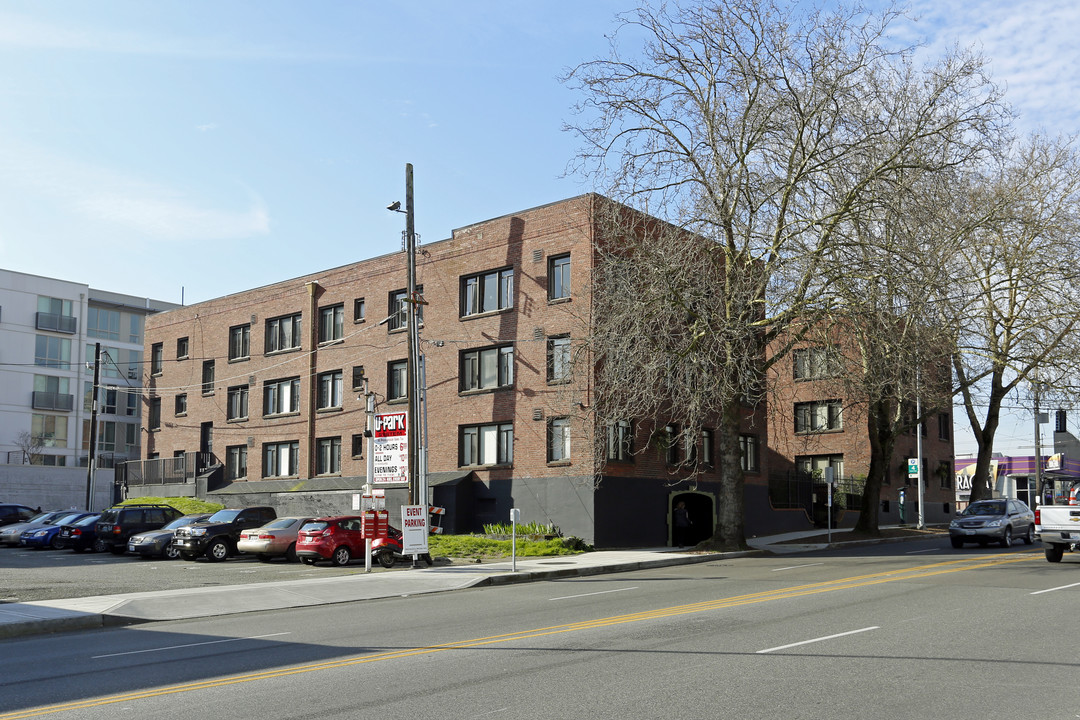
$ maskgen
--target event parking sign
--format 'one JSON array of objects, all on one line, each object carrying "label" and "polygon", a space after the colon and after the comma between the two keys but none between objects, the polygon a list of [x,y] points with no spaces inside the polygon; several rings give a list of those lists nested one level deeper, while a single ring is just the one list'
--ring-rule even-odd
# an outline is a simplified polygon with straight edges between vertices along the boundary
[{"label": "event parking sign", "polygon": [[373,486],[408,485],[408,455],[407,412],[375,414],[374,447],[373,460],[374,458]]}]

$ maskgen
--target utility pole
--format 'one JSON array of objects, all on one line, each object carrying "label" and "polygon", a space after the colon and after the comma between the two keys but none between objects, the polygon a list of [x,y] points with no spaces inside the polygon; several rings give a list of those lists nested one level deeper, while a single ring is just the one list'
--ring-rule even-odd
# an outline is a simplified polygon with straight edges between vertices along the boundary
[{"label": "utility pole", "polygon": [[94,367],[93,380],[91,394],[92,398],[91,403],[90,433],[89,442],[86,505],[87,512],[93,510],[94,481],[96,458],[97,432],[98,394],[100,374],[101,345],[99,341],[95,346]]},{"label": "utility pole", "polygon": [[918,462],[917,491],[918,514],[917,519],[917,529],[924,529],[924,507],[923,487],[924,469],[922,435],[924,424],[921,415],[921,370],[917,359],[916,368],[916,430],[917,444],[916,453]]},{"label": "utility pole", "polygon": [[[1034,473],[1034,486],[1033,490],[1029,490],[1029,505],[1034,508],[1036,505],[1036,499],[1041,496],[1042,492],[1041,483],[1041,452],[1040,409],[1040,386],[1036,377],[1034,384],[1034,444],[1035,450]],[[1033,491],[1035,494],[1035,498],[1030,497]]]},{"label": "utility pole", "polygon": [[418,406],[419,395],[418,368],[418,335],[417,320],[418,314],[416,288],[413,170],[411,163],[406,163],[405,180],[407,278],[406,305],[408,338],[407,355],[407,401],[408,485],[408,504],[413,505],[424,501],[419,498],[419,488],[417,480],[419,467],[418,454],[419,443]]}]

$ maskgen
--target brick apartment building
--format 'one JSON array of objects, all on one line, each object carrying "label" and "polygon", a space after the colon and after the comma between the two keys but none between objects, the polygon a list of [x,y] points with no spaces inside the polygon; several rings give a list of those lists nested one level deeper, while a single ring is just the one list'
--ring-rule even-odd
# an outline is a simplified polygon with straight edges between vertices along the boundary
[{"label": "brick apartment building", "polygon": [[[838,519],[843,526],[853,526],[859,507],[862,481],[869,469],[870,451],[865,404],[836,378],[826,348],[805,342],[774,364],[769,403],[769,445],[772,504],[780,511],[785,497],[792,499],[790,512],[803,513],[798,493],[814,492],[815,515],[822,515],[826,488],[820,482],[824,468],[831,467],[839,481],[836,501],[841,507]],[[954,452],[951,414],[946,409],[921,426],[922,440],[924,520],[929,523],[947,521],[955,511]],[[908,476],[907,458],[916,458],[918,440],[914,430],[898,439],[882,488],[878,524],[914,523],[918,518],[916,481]],[[905,497],[904,518],[900,513],[899,501],[901,490]]]},{"label": "brick apartment building", "polygon": [[[651,439],[635,426],[633,440],[611,443],[611,459],[593,457],[591,430],[586,419],[591,378],[569,373],[569,358],[589,321],[593,244],[597,239],[597,203],[611,201],[589,194],[456,229],[450,238],[418,248],[416,283],[424,301],[419,335],[426,364],[429,501],[448,508],[444,525],[455,531],[477,530],[486,522],[505,522],[511,507],[521,508],[523,521],[547,522],[599,546],[662,546],[670,541],[670,509],[680,499],[688,503],[699,535],[711,534],[715,510],[716,471],[705,472],[692,484],[673,475],[666,449],[629,456],[621,451],[631,442],[643,448]],[[367,377],[381,413],[405,409],[407,334],[401,310],[407,282],[405,254],[394,253],[166,312],[148,319],[145,346],[151,367],[146,412],[146,460],[201,456],[206,467],[221,463],[222,484],[187,470],[201,492],[269,503],[298,512],[347,511],[365,481],[363,376]],[[747,528],[754,533],[768,530],[771,516],[759,448],[765,445],[764,415],[747,411]],[[387,492],[389,506],[405,502],[405,489]],[[701,452],[712,455],[711,431],[704,432]]]}]

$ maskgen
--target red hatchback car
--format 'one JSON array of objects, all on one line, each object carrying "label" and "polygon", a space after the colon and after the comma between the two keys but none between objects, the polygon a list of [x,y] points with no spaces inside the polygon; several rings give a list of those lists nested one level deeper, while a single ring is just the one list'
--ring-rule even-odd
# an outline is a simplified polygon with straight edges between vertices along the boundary
[{"label": "red hatchback car", "polygon": [[329,560],[336,566],[346,566],[354,556],[363,557],[365,544],[362,532],[362,518],[358,516],[319,517],[306,523],[300,528],[295,547],[296,555],[306,564],[313,564],[319,560]]}]

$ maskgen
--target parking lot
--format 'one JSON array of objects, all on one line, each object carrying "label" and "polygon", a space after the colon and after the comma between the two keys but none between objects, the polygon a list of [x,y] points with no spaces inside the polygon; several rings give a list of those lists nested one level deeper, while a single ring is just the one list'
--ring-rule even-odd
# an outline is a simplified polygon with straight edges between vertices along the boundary
[{"label": "parking lot", "polygon": [[[252,556],[237,556],[221,562],[145,559],[130,555],[114,555],[110,553],[75,553],[69,550],[42,550],[0,547],[0,602],[7,603],[163,590],[230,585],[357,574],[365,571],[362,557],[345,567],[334,567],[326,563],[310,566],[299,563],[288,563],[281,559],[263,562]],[[374,563],[372,572],[393,572],[407,569],[407,565],[399,564],[395,570],[385,570]]]}]

